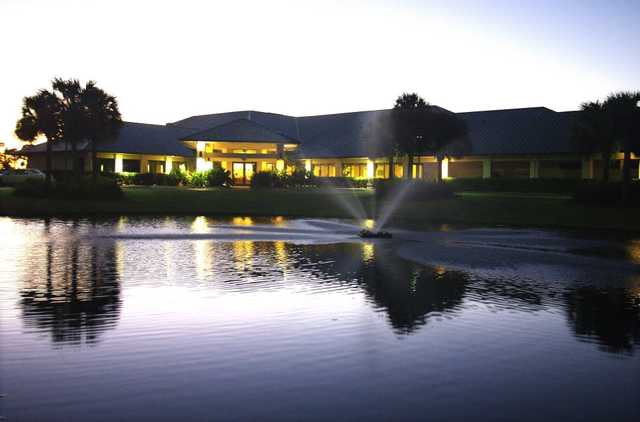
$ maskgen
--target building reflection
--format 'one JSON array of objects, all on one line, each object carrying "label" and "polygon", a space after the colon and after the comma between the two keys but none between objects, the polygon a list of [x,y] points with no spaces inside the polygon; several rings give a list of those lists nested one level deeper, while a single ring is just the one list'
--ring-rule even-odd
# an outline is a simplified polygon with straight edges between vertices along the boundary
[{"label": "building reflection", "polygon": [[98,342],[101,334],[115,325],[119,319],[121,304],[120,289],[116,247],[113,242],[102,244],[87,244],[75,241],[54,244],[51,240],[43,246],[44,266],[32,266],[24,276],[23,287],[20,292],[20,302],[24,323],[27,328],[49,333],[53,342],[59,344],[89,345]]}]

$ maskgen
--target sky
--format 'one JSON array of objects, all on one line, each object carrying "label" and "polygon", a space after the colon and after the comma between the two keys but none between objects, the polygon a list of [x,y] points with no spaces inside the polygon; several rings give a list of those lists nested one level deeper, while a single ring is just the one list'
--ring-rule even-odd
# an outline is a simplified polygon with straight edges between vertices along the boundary
[{"label": "sky", "polygon": [[580,103],[601,98],[617,90],[640,90],[640,0],[530,0],[318,1],[296,1],[92,0],[0,0],[0,43],[4,57],[0,64],[0,142],[18,145],[13,132],[23,97],[49,86],[53,77],[95,80],[102,89],[117,97],[125,121],[164,124],[194,115],[250,109],[298,116],[389,108],[402,92],[416,92],[430,102],[456,112],[536,106],[545,106],[558,111],[578,109]]}]

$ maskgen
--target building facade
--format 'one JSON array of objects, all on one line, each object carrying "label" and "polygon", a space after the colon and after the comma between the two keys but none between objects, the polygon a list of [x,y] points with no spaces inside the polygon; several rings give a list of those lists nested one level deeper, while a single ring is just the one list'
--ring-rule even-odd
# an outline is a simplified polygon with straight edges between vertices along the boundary
[{"label": "building facade", "polygon": [[[126,122],[117,139],[98,145],[98,166],[103,172],[167,173],[176,168],[193,171],[205,171],[217,164],[230,171],[236,185],[246,185],[257,171],[287,171],[297,164],[319,177],[388,178],[393,170],[395,176],[432,180],[437,178],[438,162],[434,156],[415,157],[410,169],[406,159],[397,157],[391,169],[388,158],[368,156],[376,140],[375,123],[388,117],[391,110],[370,111],[299,117],[253,111],[244,111],[196,116],[163,125],[156,125]],[[582,155],[571,141],[571,128],[578,112],[558,112],[542,107],[458,113],[468,126],[468,148],[462,153],[451,154],[441,162],[443,178],[593,178],[601,173],[602,161],[598,154]],[[53,170],[70,169],[69,146],[62,142],[53,146]],[[21,153],[29,157],[29,167],[45,168],[45,144],[24,147]],[[611,157],[611,176],[614,180],[621,175],[622,155],[618,153]],[[77,149],[83,153],[84,168],[89,172],[91,168],[90,144],[81,142]],[[632,162],[634,178],[639,176],[638,158],[634,156]]]}]

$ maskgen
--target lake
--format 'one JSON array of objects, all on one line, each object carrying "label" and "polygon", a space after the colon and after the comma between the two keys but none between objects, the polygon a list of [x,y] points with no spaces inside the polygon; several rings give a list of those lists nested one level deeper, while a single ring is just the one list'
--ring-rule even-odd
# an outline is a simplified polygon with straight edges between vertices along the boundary
[{"label": "lake", "polygon": [[[584,262],[552,251],[534,251],[522,266],[509,257],[509,268],[420,263],[401,258],[400,248],[428,251],[419,241],[400,240],[363,242],[349,235],[331,236],[308,234],[305,222],[281,218],[129,217],[96,220],[18,219],[0,218],[0,415],[10,420],[367,420],[640,420],[640,273],[636,270],[640,257],[640,242],[629,238],[614,241],[626,254],[592,258],[583,254]],[[559,240],[599,236],[553,233]],[[503,250],[484,242],[469,251]],[[439,227],[438,235],[447,236],[451,228]],[[299,237],[283,235],[289,231],[302,233]]]}]

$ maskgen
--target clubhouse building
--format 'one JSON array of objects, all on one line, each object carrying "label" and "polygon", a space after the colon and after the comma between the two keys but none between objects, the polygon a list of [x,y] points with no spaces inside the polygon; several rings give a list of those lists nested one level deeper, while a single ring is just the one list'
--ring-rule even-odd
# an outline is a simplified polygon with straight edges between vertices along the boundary
[{"label": "clubhouse building", "polygon": [[[253,111],[243,111],[195,116],[163,125],[126,122],[116,139],[98,145],[98,166],[103,172],[168,173],[175,168],[200,171],[212,168],[215,163],[230,171],[236,185],[246,185],[257,171],[288,171],[293,160],[320,177],[388,178],[392,170],[397,177],[436,179],[438,171],[436,156],[415,156],[411,169],[401,157],[394,160],[394,169],[390,168],[388,158],[367,156],[371,143],[376,141],[374,132],[368,129],[378,120],[387,117],[392,110],[369,111],[299,117]],[[571,142],[571,128],[578,112],[558,112],[542,107],[458,113],[468,126],[469,147],[463,154],[454,154],[441,162],[444,178],[592,178],[600,174],[602,161],[598,155],[582,155]],[[28,157],[29,167],[45,169],[45,144],[24,147],[20,153]],[[53,170],[71,169],[67,152],[68,146],[63,142],[54,145]],[[77,146],[84,156],[83,163],[88,172],[91,168],[90,145],[86,142]],[[616,154],[612,159],[611,178],[620,178],[622,154]],[[638,178],[638,157],[633,156],[633,176]]]}]

